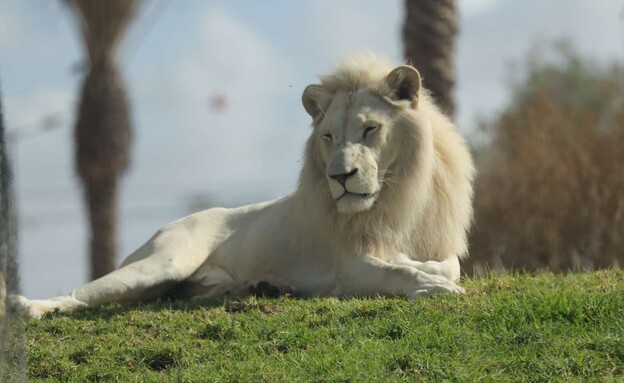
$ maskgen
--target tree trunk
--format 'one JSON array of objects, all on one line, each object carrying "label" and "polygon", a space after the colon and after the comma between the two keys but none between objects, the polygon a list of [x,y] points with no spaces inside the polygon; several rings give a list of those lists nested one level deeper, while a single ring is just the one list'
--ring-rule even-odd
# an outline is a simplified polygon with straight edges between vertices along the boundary
[{"label": "tree trunk", "polygon": [[116,228],[117,212],[117,185],[129,163],[131,140],[131,130],[129,106],[123,82],[116,65],[117,50],[124,34],[144,0],[63,0],[73,11],[83,39],[85,55],[89,63],[89,71],[83,83],[75,131],[77,172],[83,184],[91,231],[90,245],[91,253],[91,278],[96,279],[114,270],[116,262],[117,242]]},{"label": "tree trunk", "polygon": [[75,130],[76,144],[76,160],[77,170],[83,184],[91,231],[90,244],[90,275],[92,279],[98,278],[116,269],[117,243],[116,223],[117,219],[117,189],[118,179],[128,166],[131,137],[129,109],[124,87],[116,68],[111,62],[91,67],[91,71],[87,76],[83,87],[78,119]]},{"label": "tree trunk", "polygon": [[455,83],[455,72],[454,63],[455,41],[458,30],[458,17],[455,0],[405,0],[405,20],[403,29],[404,55],[410,64],[416,67],[422,76],[424,87],[431,91],[432,95],[436,102],[447,115],[454,118],[455,110],[455,105],[453,97],[453,90]]},{"label": "tree trunk", "polygon": [[25,326],[23,321],[6,303],[6,297],[10,294],[20,293],[17,262],[17,227],[13,202],[12,175],[3,121],[2,105],[0,99],[0,382],[21,382],[26,381],[26,355],[24,345]]},{"label": "tree trunk", "polygon": [[116,261],[117,247],[118,243],[116,225],[118,212],[117,199],[117,181],[116,176],[106,178],[97,180],[87,180],[85,183],[85,196],[87,201],[89,220],[91,232],[90,243],[91,279],[94,280],[112,271],[116,268]]}]

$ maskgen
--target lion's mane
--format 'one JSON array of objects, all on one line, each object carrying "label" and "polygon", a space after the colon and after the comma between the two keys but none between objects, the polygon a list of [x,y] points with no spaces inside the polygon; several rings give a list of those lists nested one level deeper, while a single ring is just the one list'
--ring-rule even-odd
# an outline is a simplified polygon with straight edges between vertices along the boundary
[{"label": "lion's mane", "polygon": [[[339,214],[329,191],[325,175],[325,166],[320,157],[318,148],[319,142],[316,134],[311,134],[306,146],[304,162],[295,196],[296,213],[302,226],[313,229],[316,240],[327,241],[357,255],[371,254],[383,258],[390,254],[405,253],[417,260],[442,260],[451,255],[463,256],[467,255],[467,233],[472,220],[472,207],[474,166],[466,142],[458,133],[454,125],[436,106],[426,90],[420,89],[416,108],[403,111],[401,127],[403,136],[401,147],[389,149],[399,152],[398,158],[385,175],[385,184],[374,206],[367,211],[355,214]],[[382,80],[393,68],[387,61],[370,53],[359,53],[348,56],[333,73],[320,77],[322,86],[333,94],[339,91],[353,91],[363,88],[379,93],[384,93]]]}]

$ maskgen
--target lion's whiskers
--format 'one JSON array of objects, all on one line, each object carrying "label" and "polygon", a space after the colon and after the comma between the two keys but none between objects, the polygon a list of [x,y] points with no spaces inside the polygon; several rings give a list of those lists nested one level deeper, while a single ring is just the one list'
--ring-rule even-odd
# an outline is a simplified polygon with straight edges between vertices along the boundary
[{"label": "lion's whiskers", "polygon": [[377,174],[377,182],[382,186],[390,190],[394,190],[395,186],[399,183],[397,181],[394,177],[390,177],[392,176],[392,172],[388,170],[389,171],[382,171]]},{"label": "lion's whiskers", "polygon": [[392,177],[392,173],[389,169],[384,171],[379,171],[377,175],[377,179],[378,183],[390,189],[393,189],[394,185],[398,183],[396,179]]}]

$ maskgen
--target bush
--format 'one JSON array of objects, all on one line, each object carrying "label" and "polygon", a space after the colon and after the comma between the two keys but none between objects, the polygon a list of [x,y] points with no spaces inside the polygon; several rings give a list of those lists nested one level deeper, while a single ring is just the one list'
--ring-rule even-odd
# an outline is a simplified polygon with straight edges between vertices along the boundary
[{"label": "bush", "polygon": [[624,265],[624,67],[620,64],[600,65],[579,56],[567,44],[557,44],[547,52],[550,57],[534,53],[529,57],[525,77],[514,85],[510,105],[493,121],[483,124],[491,143],[477,152],[478,175],[475,186],[475,224],[471,237],[471,258],[465,266],[466,270],[482,273],[485,267],[495,270],[506,268],[533,270],[547,268],[555,272],[576,269],[586,270]]}]

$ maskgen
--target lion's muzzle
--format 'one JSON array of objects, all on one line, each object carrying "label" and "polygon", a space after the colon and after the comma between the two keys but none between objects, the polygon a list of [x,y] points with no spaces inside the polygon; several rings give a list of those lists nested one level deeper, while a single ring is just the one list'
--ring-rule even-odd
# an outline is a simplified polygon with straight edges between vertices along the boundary
[{"label": "lion's muzzle", "polygon": [[367,210],[373,205],[379,190],[379,183],[377,177],[377,163],[373,155],[364,146],[357,144],[347,144],[337,149],[333,152],[327,167],[327,177],[330,191],[337,204],[338,210],[343,213],[352,213]]},{"label": "lion's muzzle", "polygon": [[356,168],[347,173],[333,174],[328,174],[329,177],[337,181],[346,189],[346,182],[348,178],[352,176],[357,174],[359,170],[360,169]]}]

